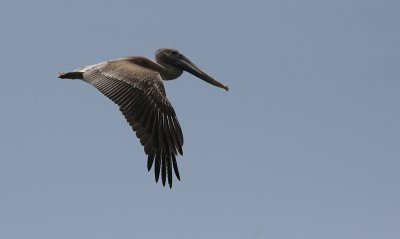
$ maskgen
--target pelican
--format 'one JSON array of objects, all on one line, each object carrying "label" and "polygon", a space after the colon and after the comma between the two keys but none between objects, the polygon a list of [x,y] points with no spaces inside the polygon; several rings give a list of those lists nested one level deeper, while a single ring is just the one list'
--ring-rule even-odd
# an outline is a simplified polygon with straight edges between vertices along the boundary
[{"label": "pelican", "polygon": [[172,185],[172,167],[178,181],[180,178],[176,158],[178,154],[183,155],[182,147],[184,142],[182,131],[174,110],[166,95],[162,80],[173,80],[177,78],[185,71],[213,85],[228,91],[228,86],[221,83],[204,72],[176,49],[168,48],[163,48],[156,51],[155,55],[156,61],[140,56],[125,57],[79,68],[70,72],[60,72],[58,77],[62,79],[79,79],[92,85],[108,98],[115,102],[140,141],[147,156],[147,168],[149,172],[154,164],[154,176],[157,184],[161,173],[163,187],[167,178],[170,189]]}]

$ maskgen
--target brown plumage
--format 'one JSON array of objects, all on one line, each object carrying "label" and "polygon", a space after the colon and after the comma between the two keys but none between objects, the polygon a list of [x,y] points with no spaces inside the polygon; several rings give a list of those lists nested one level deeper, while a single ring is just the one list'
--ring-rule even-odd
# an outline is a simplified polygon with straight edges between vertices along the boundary
[{"label": "brown plumage", "polygon": [[59,78],[80,79],[94,86],[102,93],[118,105],[120,110],[136,134],[144,148],[145,153],[148,155],[147,167],[149,171],[154,164],[155,181],[158,181],[161,172],[162,183],[165,187],[166,179],[172,188],[172,167],[179,181],[180,179],[176,158],[178,154],[183,155],[182,147],[184,142],[182,131],[174,110],[166,95],[162,80],[170,80],[175,79],[181,75],[184,70],[214,85],[222,88],[228,90],[227,86],[222,84],[206,74],[175,49],[163,48],[156,51],[156,62],[144,57],[127,57],[104,62],[89,66],[79,68],[71,72],[63,73],[59,73]]}]

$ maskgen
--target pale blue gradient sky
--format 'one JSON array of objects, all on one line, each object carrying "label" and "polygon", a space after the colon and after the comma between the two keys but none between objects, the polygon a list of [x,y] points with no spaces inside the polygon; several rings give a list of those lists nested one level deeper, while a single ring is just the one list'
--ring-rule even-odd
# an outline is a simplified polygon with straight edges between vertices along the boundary
[{"label": "pale blue gradient sky", "polygon": [[[0,68],[2,76],[0,91],[0,238],[80,239],[97,238],[288,238],[293,239],[400,238],[400,45],[400,1],[315,1],[276,0],[272,1],[77,1],[4,1],[0,2]],[[84,82],[57,79],[57,72],[127,55],[142,55],[153,58],[155,50],[163,47],[177,48],[203,69],[231,87],[229,92],[213,87],[188,74],[165,84],[168,96],[176,111],[185,135],[184,156],[178,159],[182,180],[175,183],[172,190],[155,183],[153,174],[146,171],[146,157],[138,141],[116,106],[94,88]]]}]

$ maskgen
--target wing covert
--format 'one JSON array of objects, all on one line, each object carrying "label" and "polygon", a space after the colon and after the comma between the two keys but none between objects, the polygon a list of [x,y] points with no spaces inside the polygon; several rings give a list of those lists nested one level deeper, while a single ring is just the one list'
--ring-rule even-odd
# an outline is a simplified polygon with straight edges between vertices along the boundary
[{"label": "wing covert", "polygon": [[118,105],[120,110],[136,134],[144,148],[145,152],[148,156],[147,166],[149,171],[152,167],[154,161],[155,163],[154,169],[156,182],[158,180],[161,172],[163,185],[165,185],[167,177],[169,186],[172,187],[172,167],[179,181],[180,179],[176,158],[179,152],[182,156],[183,136],[182,131],[174,110],[167,98],[160,74],[156,71],[134,63],[131,59],[120,59],[118,60],[105,62],[94,66],[90,69],[86,69],[83,73],[83,80],[94,86],[102,93]]}]

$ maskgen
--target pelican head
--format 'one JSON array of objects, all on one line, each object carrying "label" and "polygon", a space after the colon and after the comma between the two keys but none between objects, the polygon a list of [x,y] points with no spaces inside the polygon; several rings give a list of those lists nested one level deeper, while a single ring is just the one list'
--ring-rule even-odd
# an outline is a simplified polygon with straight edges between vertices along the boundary
[{"label": "pelican head", "polygon": [[183,70],[188,72],[197,77],[213,85],[224,89],[227,91],[229,90],[228,86],[221,83],[210,76],[203,71],[177,50],[172,48],[162,48],[158,50],[157,50],[155,54],[158,63],[159,62],[165,62],[175,67]]}]

